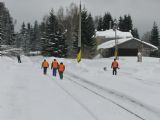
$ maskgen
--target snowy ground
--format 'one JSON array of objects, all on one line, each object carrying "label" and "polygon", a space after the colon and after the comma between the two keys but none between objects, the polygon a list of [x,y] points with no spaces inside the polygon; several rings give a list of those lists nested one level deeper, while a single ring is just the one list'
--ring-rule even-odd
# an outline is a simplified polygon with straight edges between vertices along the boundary
[{"label": "snowy ground", "polygon": [[[120,57],[119,61],[120,65],[117,76],[113,76],[110,66],[111,66],[112,58],[105,59],[83,60],[78,64],[76,60],[66,59],[58,59],[59,62],[63,61],[66,66],[66,70],[64,74],[64,79],[60,80],[58,75],[56,78],[52,77],[50,68],[48,71],[48,75],[42,75],[41,63],[44,58],[42,57],[29,57],[22,56],[22,64],[18,64],[16,58],[0,57],[0,120],[160,120],[160,80],[159,76],[160,70],[160,63],[159,59],[153,58],[144,58],[142,63],[136,63],[136,57]],[[45,58],[51,63],[52,58]],[[104,66],[107,67],[107,71],[103,70]]]}]

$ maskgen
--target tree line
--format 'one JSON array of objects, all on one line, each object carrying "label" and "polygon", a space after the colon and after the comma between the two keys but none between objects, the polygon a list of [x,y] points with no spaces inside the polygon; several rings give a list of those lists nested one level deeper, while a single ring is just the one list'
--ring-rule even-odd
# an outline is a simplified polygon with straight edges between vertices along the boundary
[{"label": "tree line", "polygon": [[[12,45],[18,48],[22,48],[25,54],[27,54],[31,51],[40,51],[45,56],[66,57],[75,58],[77,53],[78,47],[78,31],[79,11],[79,7],[75,3],[71,3],[70,6],[65,9],[61,6],[56,13],[52,8],[48,15],[44,16],[41,22],[39,24],[36,20],[33,25],[30,23],[22,23],[20,31],[17,33],[14,32],[14,25],[13,18],[10,16],[9,11],[5,6],[3,2],[0,2],[0,45]],[[95,32],[96,30],[101,31],[112,29],[114,25],[115,21],[110,13],[106,12],[103,16],[99,16],[94,18],[92,17],[91,13],[88,12],[86,8],[83,8],[81,12],[81,23],[82,37],[81,35],[82,43],[82,57],[88,58],[92,58],[96,53],[97,43],[96,44]],[[119,17],[118,22],[118,30],[126,32],[131,32],[134,37],[139,38],[138,30],[137,28],[133,28],[133,24],[131,15],[127,14]],[[158,27],[155,23],[153,28],[151,34],[149,41],[150,43],[159,47],[159,34]],[[158,38],[158,43],[156,42]],[[152,53],[157,55],[157,53]]]},{"label": "tree line", "polygon": [[5,9],[5,4],[2,2],[0,2],[0,45],[8,45],[6,44],[10,45],[14,44],[15,41],[14,36],[14,28],[13,19],[10,15],[9,11],[6,7]]}]

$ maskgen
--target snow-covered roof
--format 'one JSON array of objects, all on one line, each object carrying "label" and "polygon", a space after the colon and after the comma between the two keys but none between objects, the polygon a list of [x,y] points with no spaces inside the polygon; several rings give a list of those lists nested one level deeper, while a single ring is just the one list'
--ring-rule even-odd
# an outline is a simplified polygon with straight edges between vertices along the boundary
[{"label": "snow-covered roof", "polygon": [[[126,42],[131,40],[135,40],[147,45],[148,46],[149,46],[157,50],[159,49],[155,46],[151,44],[144,41],[142,41],[136,38],[125,38],[123,39],[117,39],[118,41],[118,45]],[[97,49],[102,49],[100,48],[106,49],[107,48],[111,48],[115,46],[115,40],[111,40],[109,41],[108,41],[99,45]]]},{"label": "snow-covered roof", "polygon": [[[114,29],[109,29],[111,30],[102,31],[98,31],[96,32],[96,36],[99,37],[111,38],[115,38],[115,31],[112,30]],[[117,30],[116,29],[116,34],[117,38],[132,38],[133,37],[131,33],[129,32],[124,32]]]}]

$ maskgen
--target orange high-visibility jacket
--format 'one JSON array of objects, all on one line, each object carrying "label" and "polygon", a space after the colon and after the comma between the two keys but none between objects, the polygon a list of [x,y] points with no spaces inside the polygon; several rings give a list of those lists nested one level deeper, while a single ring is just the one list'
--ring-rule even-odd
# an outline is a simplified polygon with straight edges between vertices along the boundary
[{"label": "orange high-visibility jacket", "polygon": [[117,61],[113,61],[111,67],[114,68],[118,68],[119,66],[118,62]]},{"label": "orange high-visibility jacket", "polygon": [[51,68],[58,68],[58,62],[57,61],[53,61],[51,65]]},{"label": "orange high-visibility jacket", "polygon": [[43,61],[42,64],[43,69],[45,67],[47,67],[48,69],[49,65],[47,61]]},{"label": "orange high-visibility jacket", "polygon": [[58,68],[59,73],[60,72],[62,72],[66,69],[65,68],[64,64],[60,64]]}]

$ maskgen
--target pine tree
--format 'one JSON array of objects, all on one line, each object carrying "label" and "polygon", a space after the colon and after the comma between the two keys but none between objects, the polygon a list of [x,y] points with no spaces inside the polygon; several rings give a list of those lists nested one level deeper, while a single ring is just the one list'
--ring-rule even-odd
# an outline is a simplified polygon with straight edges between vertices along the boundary
[{"label": "pine tree", "polygon": [[28,31],[24,22],[23,23],[21,27],[20,34],[19,34],[21,42],[20,41],[20,45],[23,49],[26,54],[30,51],[29,48],[29,42],[30,38],[28,37],[30,37],[28,33]]},{"label": "pine tree", "polygon": [[98,29],[98,31],[102,31],[103,29],[103,20],[101,16],[98,21],[97,31]]},{"label": "pine tree", "polygon": [[40,46],[40,33],[39,26],[37,21],[35,21],[33,31],[33,44],[32,42],[33,47],[32,50],[35,51],[39,51],[41,47]]},{"label": "pine tree", "polygon": [[14,36],[14,29],[13,20],[10,15],[9,10],[6,8],[4,3],[2,2],[0,2],[0,33],[1,39],[0,44],[7,45],[12,45],[15,43],[14,39],[15,41]]},{"label": "pine tree", "polygon": [[83,9],[82,13],[81,11],[81,34],[82,44],[83,46],[87,44],[87,40],[86,35],[89,31],[87,31],[87,13],[86,9]]},{"label": "pine tree", "polygon": [[127,18],[127,30],[128,32],[133,30],[133,28],[132,19],[130,15],[128,15]]},{"label": "pine tree", "polygon": [[56,16],[54,14],[53,8],[50,13],[50,15],[48,19],[48,20],[47,24],[48,22],[47,27],[47,33],[49,34],[53,34],[57,32],[58,30],[58,22]]},{"label": "pine tree", "polygon": [[33,39],[33,29],[30,23],[27,24],[26,32],[27,36],[28,36],[26,41],[29,43],[27,44],[29,44],[27,49],[30,51],[32,51],[33,46],[34,47],[32,43]]},{"label": "pine tree", "polygon": [[[3,41],[2,16],[0,15],[0,45],[2,45],[2,41]],[[0,8],[1,8],[1,5],[0,5]],[[1,13],[0,13],[1,14]]]},{"label": "pine tree", "polygon": [[58,22],[56,16],[54,14],[53,8],[50,13],[50,15],[47,20],[46,23],[45,40],[44,38],[45,42],[45,46],[47,42],[48,44],[48,45],[44,47],[47,47],[42,49],[48,54],[46,55],[53,56],[57,57],[58,55],[58,39],[56,34],[58,31]]},{"label": "pine tree", "polygon": [[159,46],[159,32],[158,27],[156,23],[157,22],[154,22],[153,27],[151,33],[151,38],[150,43],[156,46]]},{"label": "pine tree", "polygon": [[113,20],[111,14],[108,12],[107,14],[106,12],[103,18],[103,30],[109,30],[110,28],[110,21],[112,25],[111,28],[113,27]]},{"label": "pine tree", "polygon": [[89,15],[88,15],[86,10],[84,9],[81,13],[81,21],[82,19],[81,23],[82,29],[81,27],[82,31],[82,38],[81,36],[82,42],[82,53],[83,57],[92,58],[95,53],[96,44],[96,40],[94,39],[95,31],[93,19],[90,13]]},{"label": "pine tree", "polygon": [[[150,43],[158,47],[159,47],[159,32],[158,27],[156,23],[157,22],[154,22],[153,27],[151,33],[151,38]],[[158,57],[159,51],[153,51],[155,52],[151,52],[150,56],[157,57]]]},{"label": "pine tree", "polygon": [[94,38],[95,34],[94,22],[92,17],[90,13],[87,18],[87,24],[88,34],[86,36],[88,41],[87,46],[88,46],[90,50],[90,54],[91,56],[88,57],[93,57],[95,55],[96,51],[96,46],[97,48],[96,43],[96,39]]},{"label": "pine tree", "polygon": [[132,31],[133,27],[132,20],[130,15],[124,15],[124,18],[120,17],[119,20],[119,29],[124,32],[127,32]]},{"label": "pine tree", "polygon": [[134,37],[139,39],[139,35],[137,27],[136,29],[135,27],[132,31],[133,38]]},{"label": "pine tree", "polygon": [[42,55],[46,56],[47,54],[48,56],[48,52],[47,49],[49,40],[48,39],[47,35],[45,31],[41,31],[41,36],[40,40],[41,42],[40,41],[41,47],[41,51]]},{"label": "pine tree", "polygon": [[120,15],[119,19],[119,23],[118,26],[120,31],[124,31],[125,30],[124,21],[122,17]]},{"label": "pine tree", "polygon": [[67,57],[67,46],[65,42],[66,38],[65,40],[65,33],[58,32],[57,34],[58,44],[58,57],[63,57],[63,58]]},{"label": "pine tree", "polygon": [[[59,24],[58,22],[58,18],[57,20],[56,14],[55,16],[53,10],[51,10],[49,17],[42,23],[40,27],[41,35],[41,39],[42,53],[43,55],[59,57],[67,57],[67,46],[65,40],[66,40],[64,34],[67,32],[62,30],[64,30],[64,28],[62,28],[62,22],[61,20]],[[38,27],[37,30],[38,32]],[[38,38],[37,39],[38,41]]]}]

